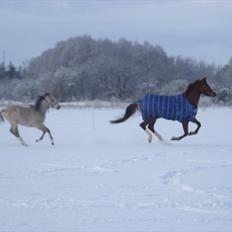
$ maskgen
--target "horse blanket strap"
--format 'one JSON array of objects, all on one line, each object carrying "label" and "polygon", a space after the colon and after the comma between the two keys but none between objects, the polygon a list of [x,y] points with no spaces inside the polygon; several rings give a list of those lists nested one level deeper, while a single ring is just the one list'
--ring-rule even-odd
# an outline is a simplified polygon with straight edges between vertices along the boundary
[{"label": "horse blanket strap", "polygon": [[193,106],[184,95],[168,96],[157,95],[147,94],[140,100],[138,102],[140,106],[142,114],[143,120],[155,119],[160,118],[164,118],[170,120],[176,120],[183,123],[184,122],[191,121],[195,116],[197,112],[197,107]]}]

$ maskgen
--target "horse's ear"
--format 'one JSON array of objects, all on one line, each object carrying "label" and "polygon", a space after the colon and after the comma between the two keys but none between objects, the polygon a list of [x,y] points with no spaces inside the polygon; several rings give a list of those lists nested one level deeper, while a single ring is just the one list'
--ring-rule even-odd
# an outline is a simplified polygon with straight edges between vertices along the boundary
[{"label": "horse's ear", "polygon": [[202,81],[207,81],[207,76],[204,76],[202,79]]}]

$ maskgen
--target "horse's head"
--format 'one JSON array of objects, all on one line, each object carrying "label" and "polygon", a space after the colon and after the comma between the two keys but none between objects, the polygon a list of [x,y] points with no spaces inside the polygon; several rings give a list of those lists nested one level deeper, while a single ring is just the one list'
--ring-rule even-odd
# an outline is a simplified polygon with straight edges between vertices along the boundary
[{"label": "horse's head", "polygon": [[184,93],[185,97],[186,96],[190,103],[191,103],[195,106],[197,106],[199,101],[200,97],[201,94],[212,97],[215,97],[216,95],[216,94],[212,89],[207,82],[207,77],[203,77],[205,78],[199,79],[197,80],[190,84],[189,84],[187,89]]},{"label": "horse's head", "polygon": [[60,109],[60,105],[59,105],[57,100],[56,100],[54,96],[53,96],[49,93],[47,93],[43,96],[44,98],[50,107],[51,105],[52,108],[59,109]]},{"label": "horse's head", "polygon": [[207,77],[202,78],[204,79],[199,80],[200,86],[199,84],[200,89],[200,93],[207,96],[214,97],[216,96],[216,94],[212,89],[207,82]]}]

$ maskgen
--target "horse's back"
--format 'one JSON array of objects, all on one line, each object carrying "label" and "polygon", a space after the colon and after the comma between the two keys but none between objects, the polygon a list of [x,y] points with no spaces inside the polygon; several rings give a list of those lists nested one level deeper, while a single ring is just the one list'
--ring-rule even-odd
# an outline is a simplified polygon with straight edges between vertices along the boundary
[{"label": "horse's back", "polygon": [[28,113],[30,112],[30,108],[25,106],[17,105],[10,105],[6,107],[5,110],[8,114],[11,114],[18,115],[22,114],[22,112]]},{"label": "horse's back", "polygon": [[154,119],[162,118],[170,120],[176,120],[181,122],[189,120],[194,116],[195,112],[194,113],[194,108],[183,95],[178,95],[170,96],[160,95],[146,94],[140,101],[140,106],[142,114],[143,120]]}]

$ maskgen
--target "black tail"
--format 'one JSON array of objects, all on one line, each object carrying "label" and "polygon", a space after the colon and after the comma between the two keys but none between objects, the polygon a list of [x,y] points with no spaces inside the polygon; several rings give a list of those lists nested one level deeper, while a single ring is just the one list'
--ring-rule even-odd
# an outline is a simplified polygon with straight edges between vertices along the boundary
[{"label": "black tail", "polygon": [[138,108],[138,104],[136,103],[132,103],[134,104],[130,104],[126,109],[125,114],[122,118],[115,120],[109,121],[112,123],[120,123],[125,121],[135,113]]},{"label": "black tail", "polygon": [[4,111],[4,110],[0,112],[0,121],[4,122],[4,119],[2,114]]}]

